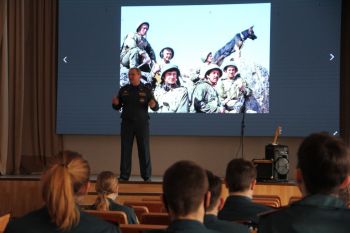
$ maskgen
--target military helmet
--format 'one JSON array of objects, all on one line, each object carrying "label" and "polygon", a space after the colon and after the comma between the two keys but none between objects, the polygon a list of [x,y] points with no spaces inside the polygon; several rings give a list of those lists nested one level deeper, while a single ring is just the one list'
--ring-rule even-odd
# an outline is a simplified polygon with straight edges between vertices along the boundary
[{"label": "military helmet", "polygon": [[214,70],[218,70],[220,74],[219,74],[221,78],[222,74],[222,71],[218,65],[214,64],[210,64],[204,68],[204,72],[202,73],[204,73],[204,77],[206,77],[210,72]]},{"label": "military helmet", "polygon": [[206,52],[208,51],[204,52],[201,56],[202,63],[203,62],[205,62],[210,54],[212,54],[212,52]]},{"label": "military helmet", "polygon": [[149,25],[150,26],[148,22],[140,22],[142,23],[138,24],[138,26],[136,30],[136,32],[139,32],[142,25],[145,24],[148,26],[149,29]]},{"label": "military helmet", "polygon": [[164,55],[164,50],[170,50],[172,54],[171,59],[174,57],[174,50],[170,47],[167,47],[163,48],[160,52],[160,54],[159,54],[162,59]]},{"label": "military helmet", "polygon": [[221,67],[223,71],[226,71],[229,66],[233,66],[235,68],[236,72],[238,71],[238,67],[237,66],[233,61],[229,61],[229,62],[223,64]]},{"label": "military helmet", "polygon": [[176,70],[177,74],[177,76],[180,76],[180,71],[177,65],[169,63],[167,64],[162,67],[161,74],[161,79],[165,78],[163,77],[166,72],[172,70]]}]

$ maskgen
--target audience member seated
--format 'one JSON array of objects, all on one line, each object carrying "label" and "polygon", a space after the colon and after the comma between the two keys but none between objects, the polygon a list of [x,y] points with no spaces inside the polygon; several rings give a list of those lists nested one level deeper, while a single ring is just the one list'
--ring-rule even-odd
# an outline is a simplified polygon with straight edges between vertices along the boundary
[{"label": "audience member seated", "polygon": [[43,233],[50,232],[83,233],[115,233],[120,232],[119,228],[113,225],[88,214],[80,211],[76,201],[82,196],[86,194],[89,186],[90,167],[87,161],[83,159],[81,155],[75,152],[65,151],[53,157],[53,160],[43,174],[41,179],[42,183],[42,196],[45,203],[45,206],[11,222],[6,229],[6,233],[20,233],[39,232]]},{"label": "audience member seated", "polygon": [[221,197],[222,189],[222,183],[220,178],[209,171],[207,171],[207,176],[209,184],[210,200],[209,205],[206,210],[204,221],[205,226],[210,229],[225,233],[249,233],[248,227],[240,224],[223,220],[219,220],[217,217],[219,210],[223,207],[224,201],[223,197]]},{"label": "audience member seated", "polygon": [[97,199],[92,207],[92,209],[104,211],[108,210],[113,211],[123,211],[127,215],[127,219],[129,224],[137,224],[138,220],[135,213],[133,209],[127,206],[121,205],[115,202],[115,200],[118,195],[118,182],[117,178],[113,172],[107,171],[102,171],[97,177],[95,188],[98,195]]},{"label": "audience member seated", "polygon": [[350,169],[350,157],[348,149],[342,140],[324,133],[317,133],[309,136],[303,141],[299,148],[297,155],[298,160],[297,164],[296,179],[303,196],[301,200],[293,203],[289,206],[278,211],[261,216],[259,226],[259,233],[296,233],[313,232],[321,233],[325,232],[340,233],[350,232],[350,211],[338,197],[339,190],[346,187],[350,181],[349,175]]},{"label": "audience member seated", "polygon": [[273,208],[252,202],[252,198],[254,189],[256,184],[256,178],[257,172],[255,167],[252,162],[241,159],[232,159],[227,166],[225,180],[226,186],[229,190],[229,194],[221,211],[219,211],[218,218],[223,220],[232,221],[245,222],[249,222],[249,225],[254,226],[258,223],[258,214],[269,211]]},{"label": "audience member seated", "polygon": [[350,185],[347,185],[345,188],[340,190],[339,193],[339,198],[344,202],[347,207],[350,207]]},{"label": "audience member seated", "polygon": [[155,230],[147,231],[153,233],[157,232],[188,233],[204,233],[217,232],[208,229],[204,226],[203,222],[205,211],[205,203],[208,203],[209,197],[207,194],[208,192],[208,182],[205,170],[193,162],[189,161],[179,161],[168,168],[165,173],[163,179],[163,201],[166,208],[172,221],[166,230]]}]

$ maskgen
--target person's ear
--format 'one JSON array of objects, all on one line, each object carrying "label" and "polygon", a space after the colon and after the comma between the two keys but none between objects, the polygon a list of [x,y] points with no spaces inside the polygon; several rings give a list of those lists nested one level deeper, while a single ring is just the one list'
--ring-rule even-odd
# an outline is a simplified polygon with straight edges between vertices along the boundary
[{"label": "person's ear", "polygon": [[210,205],[211,196],[211,192],[209,191],[207,191],[205,195],[204,202],[204,206],[206,210]]},{"label": "person's ear", "polygon": [[164,206],[168,213],[169,213],[168,203],[167,202],[164,194],[162,194],[161,198],[162,196],[162,199]]},{"label": "person's ear", "polygon": [[256,179],[255,179],[251,181],[250,188],[253,192],[254,189],[256,184]]},{"label": "person's ear", "polygon": [[228,183],[226,179],[226,176],[224,179],[224,183],[226,188],[229,189]]},{"label": "person's ear", "polygon": [[345,189],[350,183],[350,176],[346,176],[346,177],[343,181],[340,186],[340,189]]},{"label": "person's ear", "polygon": [[87,182],[80,187],[79,192],[78,190],[79,195],[83,195],[87,194],[90,186],[90,182],[89,181]]},{"label": "person's ear", "polygon": [[223,197],[220,197],[218,201],[219,201],[218,211],[222,210],[222,209],[224,205],[225,201]]},{"label": "person's ear", "polygon": [[303,182],[302,173],[300,169],[301,168],[297,168],[295,173],[295,177],[297,182],[297,184],[302,184]]}]

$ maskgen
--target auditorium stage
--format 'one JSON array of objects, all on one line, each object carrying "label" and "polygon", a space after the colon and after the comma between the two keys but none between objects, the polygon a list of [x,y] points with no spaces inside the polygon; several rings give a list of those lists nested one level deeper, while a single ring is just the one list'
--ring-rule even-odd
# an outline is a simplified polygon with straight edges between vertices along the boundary
[{"label": "auditorium stage", "polygon": [[[41,197],[40,184],[40,175],[23,175],[21,176],[0,176],[0,215],[7,213],[11,213],[12,216],[17,217],[21,216],[26,213],[42,206],[43,204]],[[133,176],[128,182],[120,182],[119,189],[119,195],[116,199],[121,203],[127,201],[140,201],[145,199],[152,200],[160,200],[160,196],[162,193],[162,177],[152,177],[152,182],[144,182],[140,176]],[[301,196],[299,189],[293,181],[287,182],[257,183],[254,193],[256,195],[276,195],[280,197],[282,206],[287,205],[290,197],[297,196]],[[88,194],[84,198],[81,203],[85,205],[93,203],[96,197],[95,187],[96,175],[90,176],[91,184]],[[229,194],[223,183],[223,196],[225,197]]]}]

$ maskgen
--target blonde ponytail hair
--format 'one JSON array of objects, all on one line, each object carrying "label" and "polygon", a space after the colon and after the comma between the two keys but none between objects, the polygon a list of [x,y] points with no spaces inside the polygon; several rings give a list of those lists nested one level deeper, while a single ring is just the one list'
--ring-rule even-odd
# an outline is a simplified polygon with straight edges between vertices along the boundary
[{"label": "blonde ponytail hair", "polygon": [[114,173],[110,171],[102,171],[97,177],[95,188],[97,193],[98,193],[98,197],[96,199],[95,204],[94,204],[97,210],[109,210],[109,202],[107,198],[107,195],[112,194],[116,194],[118,191],[118,181]]},{"label": "blonde ponytail hair", "polygon": [[57,225],[60,230],[67,231],[79,223],[80,215],[76,202],[76,197],[80,195],[81,188],[88,183],[90,175],[90,168],[88,162],[82,158],[82,157],[79,153],[71,151],[64,151],[55,156],[45,172],[43,173],[42,180],[42,197],[48,209],[49,214],[53,223]]}]

